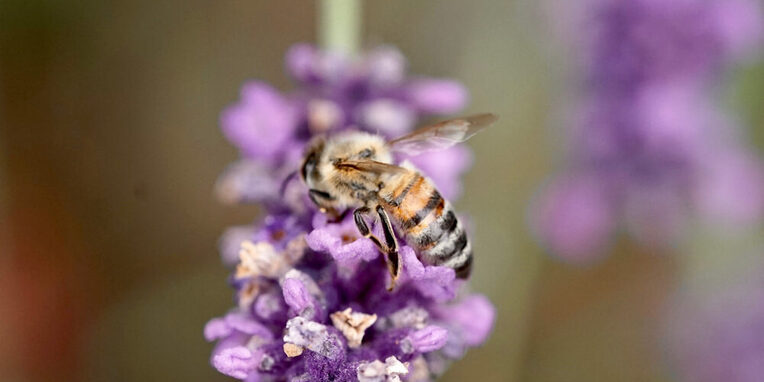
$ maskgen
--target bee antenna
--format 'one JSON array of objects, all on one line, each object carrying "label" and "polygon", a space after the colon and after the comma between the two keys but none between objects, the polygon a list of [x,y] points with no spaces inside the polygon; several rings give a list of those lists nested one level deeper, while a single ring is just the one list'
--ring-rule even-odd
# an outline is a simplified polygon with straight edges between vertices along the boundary
[{"label": "bee antenna", "polygon": [[296,170],[290,173],[282,182],[279,189],[279,194],[283,195],[285,192],[287,186],[297,174],[299,172]]}]

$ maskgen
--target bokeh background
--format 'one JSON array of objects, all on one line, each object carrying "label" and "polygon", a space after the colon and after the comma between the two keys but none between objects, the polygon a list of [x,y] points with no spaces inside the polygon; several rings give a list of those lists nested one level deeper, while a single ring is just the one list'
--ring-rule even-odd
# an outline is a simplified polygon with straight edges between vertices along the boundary
[{"label": "bokeh background", "polygon": [[[7,0],[0,2],[0,379],[4,381],[82,380],[86,381],[227,380],[208,365],[211,346],[201,336],[205,322],[228,309],[233,301],[216,245],[225,226],[250,223],[258,214],[257,207],[225,206],[216,200],[212,190],[217,176],[238,154],[218,129],[218,113],[237,98],[242,81],[261,78],[284,90],[291,88],[282,66],[284,52],[294,43],[316,41],[316,4],[304,1],[223,1],[173,0],[97,1]],[[688,279],[710,287],[735,279],[733,269],[746,267],[752,259],[735,260],[731,244],[709,245],[704,234],[688,245],[718,260],[701,263],[618,239],[608,258],[585,266],[573,266],[552,258],[534,241],[527,225],[528,204],[560,160],[557,116],[567,94],[566,74],[572,68],[570,51],[557,37],[546,3],[527,0],[445,1],[364,1],[363,44],[393,43],[408,57],[411,72],[460,79],[472,93],[470,111],[492,111],[502,115],[501,123],[468,143],[475,151],[474,169],[466,176],[465,195],[456,205],[474,218],[477,261],[472,283],[475,290],[486,294],[497,305],[498,317],[491,340],[449,369],[443,381],[675,381],[676,375],[666,353],[665,318],[680,284]],[[745,133],[753,147],[764,147],[764,63],[735,68],[720,98],[750,130]],[[744,233],[747,248],[756,244],[764,230]]]}]

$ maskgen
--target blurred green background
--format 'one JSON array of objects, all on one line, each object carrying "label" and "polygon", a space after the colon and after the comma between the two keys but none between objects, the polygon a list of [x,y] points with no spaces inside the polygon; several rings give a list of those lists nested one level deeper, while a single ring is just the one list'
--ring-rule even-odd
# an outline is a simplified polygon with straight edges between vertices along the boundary
[{"label": "blurred green background", "polygon": [[[226,226],[253,222],[258,208],[224,206],[215,200],[212,190],[217,176],[238,154],[223,138],[217,126],[218,113],[237,98],[240,83],[260,77],[282,89],[291,88],[282,68],[283,54],[292,43],[316,40],[316,4],[306,1],[229,1],[169,0],[99,1],[7,0],[0,2],[0,379],[4,381],[82,380],[86,381],[227,380],[207,364],[211,347],[202,337],[203,323],[232,307],[232,293],[226,284],[227,272],[217,256],[217,239]],[[526,226],[527,205],[559,159],[555,117],[566,93],[565,71],[572,57],[552,36],[554,28],[544,9],[550,2],[491,0],[477,2],[378,0],[363,3],[363,45],[386,43],[397,45],[410,60],[410,72],[460,79],[472,92],[470,111],[491,111],[502,115],[501,125],[469,142],[475,153],[475,167],[466,177],[465,196],[455,204],[474,218],[477,261],[472,288],[489,296],[499,311],[494,334],[482,348],[473,350],[445,374],[444,381],[671,381],[659,336],[665,303],[686,266],[681,259],[640,249],[625,241],[617,244],[612,257],[588,267],[573,267],[549,258],[533,241]],[[737,70],[724,99],[752,129],[753,142],[761,147],[764,140],[764,65]]]}]

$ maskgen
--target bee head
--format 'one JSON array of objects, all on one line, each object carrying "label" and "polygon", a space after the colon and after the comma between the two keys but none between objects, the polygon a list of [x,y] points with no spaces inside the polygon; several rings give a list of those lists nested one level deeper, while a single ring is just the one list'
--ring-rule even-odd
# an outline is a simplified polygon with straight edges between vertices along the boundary
[{"label": "bee head", "polygon": [[359,204],[359,196],[365,193],[361,191],[365,189],[367,194],[376,188],[378,183],[372,175],[354,172],[340,166],[341,163],[348,161],[383,161],[390,163],[392,156],[386,146],[384,138],[368,133],[349,130],[326,137],[320,136],[315,138],[308,143],[300,170],[301,177],[308,188],[313,202],[321,208],[328,210],[339,210]]}]

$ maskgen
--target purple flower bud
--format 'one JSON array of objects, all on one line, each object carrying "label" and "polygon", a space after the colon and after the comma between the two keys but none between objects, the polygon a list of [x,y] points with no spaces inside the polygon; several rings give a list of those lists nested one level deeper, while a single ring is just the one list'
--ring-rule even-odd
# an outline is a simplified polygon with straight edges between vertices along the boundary
[{"label": "purple flower bud", "polygon": [[681,380],[699,382],[731,381],[740,382],[752,382],[761,380],[764,375],[764,364],[762,360],[764,353],[764,304],[764,286],[761,279],[761,261],[764,251],[760,248],[746,257],[747,261],[758,259],[750,268],[729,279],[732,283],[719,282],[712,288],[682,288],[672,299],[671,307],[665,329],[665,335],[669,359],[673,364],[673,369]]},{"label": "purple flower bud", "polygon": [[252,352],[248,349],[244,347],[235,347],[224,350],[213,358],[213,365],[219,372],[237,379],[244,379],[255,370],[257,362],[254,358]]},{"label": "purple flower bud", "polygon": [[364,68],[372,84],[385,88],[399,85],[405,78],[406,60],[399,50],[391,46],[380,46],[369,52],[363,62]]},{"label": "purple flower bud", "polygon": [[391,99],[380,98],[361,105],[359,112],[359,119],[362,125],[369,130],[378,132],[390,137],[396,137],[401,136],[414,127],[416,119],[416,113],[407,104]]},{"label": "purple flower bud", "polygon": [[307,318],[312,318],[315,312],[315,303],[311,295],[309,294],[304,285],[299,279],[293,278],[284,279],[282,286],[285,303],[294,311],[301,315],[305,314]]},{"label": "purple flower bud", "polygon": [[279,322],[286,319],[287,307],[280,294],[275,291],[271,291],[266,293],[261,294],[256,300],[253,307],[253,311],[258,318],[270,322]]},{"label": "purple flower bud", "polygon": [[312,45],[301,43],[303,44],[297,44],[291,47],[286,54],[286,67],[289,74],[298,81],[305,83],[318,80],[318,75],[315,69],[315,64],[317,60],[318,53]]},{"label": "purple flower bud", "polygon": [[708,161],[701,177],[699,186],[695,192],[701,211],[713,221],[718,221],[722,224],[739,226],[754,224],[764,213],[764,166],[755,155],[734,148],[719,150],[713,155],[713,159]]},{"label": "purple flower bud", "polygon": [[224,133],[229,140],[240,148],[245,156],[270,163],[276,160],[275,156],[291,137],[296,127],[296,116],[294,107],[274,89],[265,83],[253,81],[245,85],[242,89],[240,102],[228,108],[222,113],[220,123]]},{"label": "purple flower bud", "polygon": [[764,38],[764,18],[760,3],[754,0],[729,0],[727,1],[717,1],[714,5],[714,9],[716,25],[715,26],[719,31],[723,45],[731,55],[744,58],[760,52]]},{"label": "purple flower bud", "polygon": [[248,314],[244,312],[232,312],[225,316],[225,322],[233,329],[242,333],[254,336],[259,336],[263,338],[272,338],[272,333],[264,326],[255,320]]},{"label": "purple flower bud", "polygon": [[452,114],[462,109],[468,101],[468,94],[466,90],[460,83],[449,80],[427,79],[421,79],[413,81],[407,86],[406,91],[408,98],[418,110],[425,113],[442,114]]},{"label": "purple flower bud", "polygon": [[437,308],[438,317],[442,320],[449,323],[448,326],[453,330],[453,335],[458,336],[459,340],[468,346],[477,346],[483,343],[488,337],[493,327],[496,313],[495,309],[488,299],[480,295],[472,295],[455,304],[443,306]]},{"label": "purple flower bud", "polygon": [[351,215],[338,224],[333,223],[314,230],[307,236],[306,240],[308,245],[312,250],[320,252],[328,252],[335,260],[341,264],[354,264],[361,260],[369,261],[375,258],[379,255],[379,251],[369,239],[361,237]]},{"label": "purple flower bud", "polygon": [[229,204],[263,202],[268,202],[277,197],[280,185],[278,179],[274,179],[271,168],[259,162],[248,160],[242,160],[229,166],[219,178],[216,184],[216,193],[219,199],[225,203]]},{"label": "purple flower bud", "polygon": [[211,320],[205,325],[204,332],[204,336],[207,341],[211,341],[219,339],[227,336],[231,334],[233,330],[226,322],[225,318],[216,318]]},{"label": "purple flower bud", "polygon": [[219,244],[222,261],[227,266],[234,266],[239,260],[239,253],[242,243],[247,240],[252,241],[254,237],[255,226],[235,226],[227,229],[221,238]]},{"label": "purple flower bud", "polygon": [[581,177],[567,177],[554,181],[544,189],[536,202],[531,222],[538,237],[549,247],[550,251],[568,261],[579,262],[591,261],[601,255],[603,247],[607,242],[613,224],[607,195],[597,179]]},{"label": "purple flower bud", "polygon": [[404,340],[405,347],[411,348],[411,352],[416,351],[421,353],[425,353],[437,350],[441,348],[446,344],[448,337],[448,330],[434,325],[431,325],[416,331],[408,335]]},{"label": "purple flower bud", "polygon": [[437,301],[447,301],[453,299],[455,292],[455,274],[453,269],[441,266],[425,266],[418,260],[414,251],[411,247],[407,246],[400,249],[399,252],[403,266],[404,273],[413,283],[415,287],[424,295]]}]

